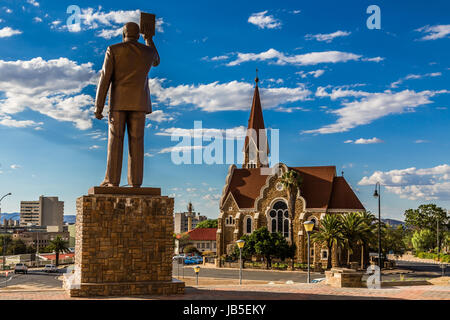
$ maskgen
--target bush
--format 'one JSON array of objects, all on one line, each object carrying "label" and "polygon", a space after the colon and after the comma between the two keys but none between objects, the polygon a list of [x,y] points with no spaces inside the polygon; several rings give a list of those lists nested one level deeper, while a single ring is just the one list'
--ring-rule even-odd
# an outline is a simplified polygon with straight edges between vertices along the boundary
[{"label": "bush", "polygon": [[450,263],[450,255],[441,253],[439,255],[435,253],[425,252],[420,252],[416,253],[416,255],[418,258],[425,259],[434,259],[432,260],[448,263]]},{"label": "bush", "polygon": [[198,254],[200,253],[198,249],[194,246],[193,245],[189,245],[185,247],[184,246],[183,253],[184,253],[188,254],[191,253]]}]

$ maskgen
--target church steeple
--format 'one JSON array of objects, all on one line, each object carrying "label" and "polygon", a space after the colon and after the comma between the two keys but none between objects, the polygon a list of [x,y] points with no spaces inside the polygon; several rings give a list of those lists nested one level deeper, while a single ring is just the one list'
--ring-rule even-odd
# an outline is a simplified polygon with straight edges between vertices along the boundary
[{"label": "church steeple", "polygon": [[248,122],[248,128],[244,146],[244,159],[243,168],[253,168],[266,167],[268,166],[267,157],[269,153],[268,145],[262,110],[258,85],[259,79],[257,74],[259,70],[256,70],[255,86],[250,116]]}]

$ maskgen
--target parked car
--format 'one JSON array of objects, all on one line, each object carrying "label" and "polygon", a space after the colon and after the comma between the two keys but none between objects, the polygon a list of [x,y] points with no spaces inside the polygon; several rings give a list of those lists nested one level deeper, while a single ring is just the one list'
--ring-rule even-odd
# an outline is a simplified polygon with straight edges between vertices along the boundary
[{"label": "parked car", "polygon": [[17,273],[22,273],[27,274],[28,268],[25,264],[21,263],[17,263],[15,266],[14,271],[15,275]]},{"label": "parked car", "polygon": [[43,271],[49,273],[58,272],[58,270],[55,265],[49,264],[45,265],[45,266]]},{"label": "parked car", "polygon": [[189,256],[191,257],[186,257],[184,261],[184,264],[199,264],[203,262],[203,258],[199,256]]},{"label": "parked car", "polygon": [[312,278],[311,283],[318,283],[323,281],[327,279],[325,278],[319,278],[315,279],[313,279]]}]

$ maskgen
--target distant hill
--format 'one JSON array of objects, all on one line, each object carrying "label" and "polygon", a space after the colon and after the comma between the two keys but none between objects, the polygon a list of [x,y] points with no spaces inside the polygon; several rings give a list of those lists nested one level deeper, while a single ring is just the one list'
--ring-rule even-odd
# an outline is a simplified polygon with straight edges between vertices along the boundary
[{"label": "distant hill", "polygon": [[76,219],[76,215],[64,215],[64,223],[68,223],[71,224],[75,223]]},{"label": "distant hill", "polygon": [[3,224],[3,219],[7,219],[20,220],[20,213],[16,212],[12,213],[1,213],[0,215],[0,219]]},{"label": "distant hill", "polygon": [[400,225],[405,225],[405,222],[393,219],[381,219],[382,221],[383,222],[395,227],[399,226]]}]

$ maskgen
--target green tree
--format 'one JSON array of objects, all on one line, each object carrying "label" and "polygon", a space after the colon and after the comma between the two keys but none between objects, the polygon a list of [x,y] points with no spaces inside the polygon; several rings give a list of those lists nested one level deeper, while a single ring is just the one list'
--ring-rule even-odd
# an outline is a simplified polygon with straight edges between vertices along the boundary
[{"label": "green tree", "polygon": [[217,228],[218,226],[218,220],[216,219],[209,219],[202,221],[196,225],[196,228]]},{"label": "green tree", "polygon": [[8,253],[8,248],[12,241],[12,239],[10,235],[2,235],[0,236],[1,242],[0,240],[1,248],[1,254],[7,255]]},{"label": "green tree", "polygon": [[186,233],[182,233],[184,234],[180,234],[176,235],[176,238],[178,241],[179,252],[185,252],[184,249],[185,247],[191,243],[191,241],[188,234]]},{"label": "green tree", "polygon": [[[302,178],[297,171],[293,170],[289,170],[283,174],[280,180],[285,189],[287,193],[288,199],[288,207],[290,223],[290,240],[291,246],[293,246],[292,250],[295,252],[295,247],[294,236],[293,225],[295,214],[295,208],[297,195],[299,191],[302,182]],[[294,267],[294,261],[293,256],[291,260],[292,266],[292,270]]]},{"label": "green tree", "polygon": [[321,221],[320,225],[319,230],[311,235],[311,240],[326,246],[328,250],[327,263],[327,269],[330,269],[332,266],[332,248],[334,244],[336,248],[340,246],[344,239],[343,239],[341,231],[341,220],[338,215],[332,214],[327,214]]},{"label": "green tree", "polygon": [[435,239],[434,235],[432,231],[428,229],[422,229],[424,230],[419,230],[415,231],[411,240],[414,248],[417,252],[424,251],[428,251],[433,248],[435,243]]},{"label": "green tree", "polygon": [[369,253],[369,248],[376,245],[377,241],[377,235],[378,219],[369,211],[365,211],[359,213],[359,214],[363,220],[365,227],[362,232],[360,238],[359,243],[361,246],[361,269],[365,269],[366,265],[366,261],[368,261]]},{"label": "green tree", "polygon": [[8,255],[10,255],[23,254],[28,253],[29,248],[27,248],[26,244],[20,239],[16,239],[18,240],[12,240],[10,244],[8,246],[7,251],[6,251]]},{"label": "green tree", "polygon": [[68,242],[63,240],[60,236],[57,236],[54,240],[50,241],[49,245],[47,247],[51,250],[55,252],[56,258],[55,265],[58,266],[59,264],[59,257],[60,253],[66,253],[70,252],[69,248],[68,247]]},{"label": "green tree", "polygon": [[403,226],[401,225],[394,227],[388,224],[386,224],[382,231],[382,245],[383,255],[385,256],[390,253],[397,255],[402,255],[406,250],[405,242],[404,240],[406,237],[406,232]]},{"label": "green tree", "polygon": [[[245,265],[245,261],[250,260],[252,256],[256,253],[255,248],[255,235],[254,237],[252,233],[251,235],[244,235],[239,239],[245,241],[244,247],[242,248],[242,252],[243,266]],[[232,254],[235,259],[238,259],[240,253],[239,249],[237,245],[235,245],[234,249],[233,254]]]},{"label": "green tree", "polygon": [[263,256],[266,262],[266,267],[268,270],[271,266],[272,259],[277,257],[281,259],[285,259],[289,254],[288,249],[289,245],[284,237],[279,233],[270,233],[266,227],[261,228],[256,230],[250,235],[254,238],[254,243],[255,253]]},{"label": "green tree", "polygon": [[200,253],[198,249],[194,246],[192,245],[188,245],[184,248],[183,252],[187,254],[194,253],[194,254],[198,254]]},{"label": "green tree", "polygon": [[425,204],[419,206],[418,209],[409,209],[405,211],[405,222],[406,226],[414,230],[418,230],[427,229],[434,232],[435,245],[436,244],[437,226],[439,222],[439,250],[441,247],[443,239],[444,240],[446,231],[450,230],[450,218],[447,214],[445,210],[441,208],[434,204]]}]

